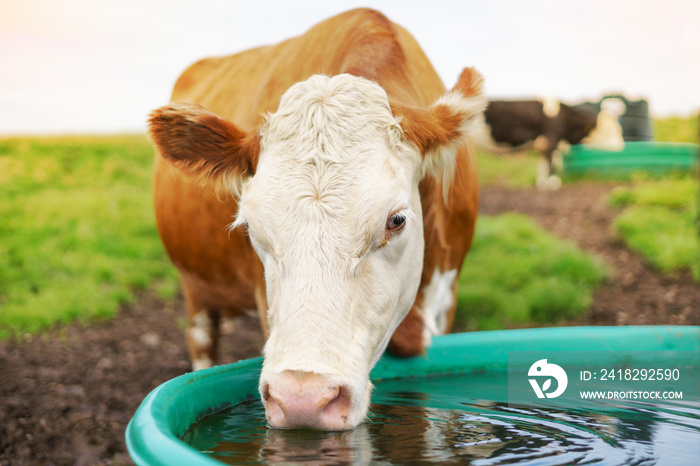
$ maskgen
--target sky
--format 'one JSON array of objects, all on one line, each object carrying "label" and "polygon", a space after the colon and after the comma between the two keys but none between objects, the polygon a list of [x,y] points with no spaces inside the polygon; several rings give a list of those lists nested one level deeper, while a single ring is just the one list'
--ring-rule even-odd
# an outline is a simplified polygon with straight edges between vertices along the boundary
[{"label": "sky", "polygon": [[260,45],[271,44],[302,33],[320,21],[348,9],[363,6],[374,7],[413,33],[449,89],[464,66],[475,66],[485,77],[485,91],[491,99],[549,97],[572,103],[620,92],[632,99],[647,98],[654,116],[687,115],[700,111],[700,3],[696,0],[486,0],[372,1],[276,0],[0,0],[0,134],[111,133],[144,131],[148,112],[167,103],[176,78],[188,65],[204,57],[226,55]]}]

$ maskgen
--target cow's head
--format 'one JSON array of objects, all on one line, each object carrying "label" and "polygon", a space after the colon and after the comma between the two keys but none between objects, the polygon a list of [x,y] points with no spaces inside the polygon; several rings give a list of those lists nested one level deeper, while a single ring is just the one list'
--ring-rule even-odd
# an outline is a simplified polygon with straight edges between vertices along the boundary
[{"label": "cow's head", "polygon": [[424,247],[419,180],[427,174],[451,174],[455,154],[473,120],[485,109],[481,76],[473,69],[465,69],[457,85],[429,108],[421,109],[390,103],[384,90],[374,82],[350,75],[314,76],[291,87],[282,97],[278,110],[270,116],[258,131],[246,132],[198,106],[175,104],[154,111],[150,121],[150,133],[162,156],[187,172],[216,183],[240,197],[238,215],[233,226],[246,228],[253,246],[264,265],[270,334],[264,349],[265,358],[259,387],[271,427],[312,427],[324,429],[347,429],[358,425],[367,413],[371,389],[368,373],[380,357],[395,329],[413,305],[421,275]]}]

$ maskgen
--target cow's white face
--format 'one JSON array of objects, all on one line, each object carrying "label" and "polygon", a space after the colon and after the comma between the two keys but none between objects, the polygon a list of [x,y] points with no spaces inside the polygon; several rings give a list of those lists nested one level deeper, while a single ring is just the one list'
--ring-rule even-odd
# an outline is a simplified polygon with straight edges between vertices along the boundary
[{"label": "cow's white face", "polygon": [[315,76],[288,89],[277,109],[258,132],[248,133],[196,105],[173,104],[157,110],[151,116],[150,133],[162,156],[183,170],[241,196],[235,226],[247,225],[250,240],[264,266],[268,305],[267,316],[270,332],[259,386],[269,423],[274,427],[352,428],[362,421],[368,409],[371,387],[368,374],[386,347],[393,332],[413,304],[421,276],[424,247],[421,202],[417,184],[426,173],[451,174],[457,146],[486,105],[481,76],[474,69],[465,69],[455,88],[426,110],[390,103],[384,90],[373,82],[349,75]]},{"label": "cow's white face", "polygon": [[260,385],[272,425],[286,426],[273,411],[284,401],[271,399],[282,396],[285,384],[294,384],[292,373],[321,375],[327,385],[338,387],[352,401],[343,421],[332,428],[349,428],[359,423],[366,413],[370,396],[369,372],[382,353],[396,327],[411,308],[420,280],[424,248],[421,205],[418,189],[421,167],[420,152],[402,141],[399,123],[392,113],[384,89],[369,81],[347,75],[333,77],[316,76],[291,88],[283,97],[279,110],[271,116],[262,131],[261,152],[256,172],[243,186],[238,223],[247,223],[250,239],[265,268],[270,334],[264,350],[265,359]]}]

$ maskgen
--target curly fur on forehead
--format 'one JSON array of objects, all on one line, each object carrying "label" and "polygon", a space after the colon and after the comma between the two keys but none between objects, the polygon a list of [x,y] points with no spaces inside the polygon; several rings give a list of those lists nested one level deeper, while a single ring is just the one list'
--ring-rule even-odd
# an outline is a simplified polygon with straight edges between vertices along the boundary
[{"label": "curly fur on forehead", "polygon": [[385,140],[390,148],[395,149],[399,144],[401,130],[398,119],[392,114],[386,93],[379,85],[366,79],[346,74],[332,76],[316,75],[291,87],[282,97],[278,111],[270,115],[261,131],[263,152],[270,147],[280,145],[286,149],[284,156],[295,159],[300,162],[308,162],[310,158],[333,163],[345,163],[353,154],[346,149],[363,145],[370,139],[375,141],[378,136]]},{"label": "curly fur on forehead", "polygon": [[[311,242],[316,245],[312,256],[323,250],[327,256],[356,257],[365,249],[383,227],[390,208],[408,197],[420,163],[420,154],[403,141],[399,119],[393,116],[385,91],[377,84],[365,79],[345,74],[333,77],[315,76],[293,86],[283,96],[278,111],[270,116],[261,131],[261,158],[256,175],[250,179],[242,198],[237,225],[245,219],[267,233],[279,259],[289,255],[291,251],[306,252],[305,244]],[[299,257],[294,260],[303,264],[303,258]]]}]

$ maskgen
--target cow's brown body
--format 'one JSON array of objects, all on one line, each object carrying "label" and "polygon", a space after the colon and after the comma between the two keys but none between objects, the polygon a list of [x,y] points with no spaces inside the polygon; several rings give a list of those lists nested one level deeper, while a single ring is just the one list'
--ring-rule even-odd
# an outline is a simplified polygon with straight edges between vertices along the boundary
[{"label": "cow's brown body", "polygon": [[[172,101],[196,103],[247,130],[258,127],[266,113],[276,111],[281,96],[290,86],[315,74],[333,75],[347,73],[374,80],[386,90],[390,101],[408,106],[427,107],[445,92],[445,87],[420,47],[410,34],[375,11],[359,9],[334,17],[316,26],[303,35],[272,46],[258,48],[227,57],[205,59],[191,66],[179,79],[172,94]],[[169,255],[180,272],[190,320],[203,310],[210,314],[213,345],[202,345],[188,335],[191,358],[206,356],[215,362],[219,315],[238,316],[257,308],[263,328],[267,335],[265,286],[262,266],[243,231],[227,229],[237,212],[237,201],[229,196],[221,197],[194,178],[180,174],[167,162],[157,155],[155,177],[155,203],[158,228]],[[420,186],[425,228],[426,251],[421,285],[413,308],[393,335],[388,349],[397,355],[415,355],[424,351],[422,336],[424,326],[421,308],[423,290],[437,267],[441,271],[458,270],[471,244],[477,211],[478,189],[475,159],[464,145],[458,152],[455,174],[445,201],[441,182],[432,177],[425,178]],[[454,304],[447,318],[450,324],[454,313]]]}]

